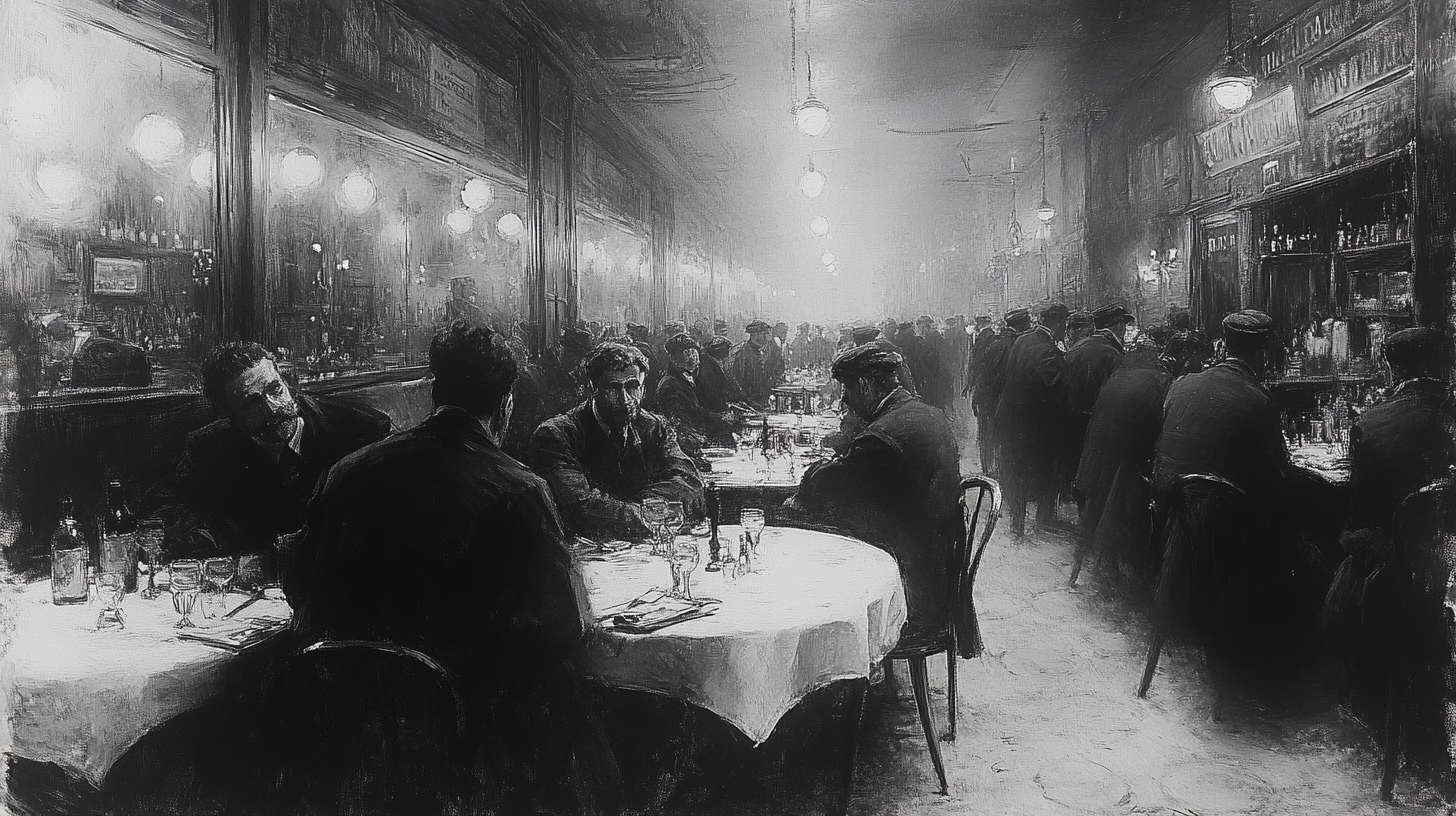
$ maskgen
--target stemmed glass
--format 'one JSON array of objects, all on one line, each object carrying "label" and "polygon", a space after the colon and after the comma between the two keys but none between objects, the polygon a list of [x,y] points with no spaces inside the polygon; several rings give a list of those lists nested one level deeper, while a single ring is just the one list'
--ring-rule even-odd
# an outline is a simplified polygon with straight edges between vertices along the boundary
[{"label": "stemmed glass", "polygon": [[693,600],[690,584],[692,572],[698,567],[701,559],[698,539],[691,536],[684,536],[669,544],[669,558],[673,583],[672,596],[685,600]]},{"label": "stemmed glass", "polygon": [[652,551],[654,555],[659,554],[661,534],[661,528],[668,510],[668,504],[666,500],[659,498],[648,498],[642,502],[642,515],[644,521],[652,532]]},{"label": "stemmed glass", "polygon": [[139,594],[144,599],[151,600],[156,598],[162,593],[156,584],[156,572],[163,568],[162,559],[162,552],[164,541],[164,528],[162,519],[148,519],[140,521],[138,532],[139,546],[145,556],[147,584]]},{"label": "stemmed glass", "polygon": [[100,607],[96,626],[98,630],[113,627],[125,628],[125,617],[121,607],[125,592],[124,579],[120,573],[102,573],[97,578],[97,597]]},{"label": "stemmed glass", "polygon": [[201,565],[199,561],[192,559],[173,561],[171,568],[171,591],[175,609],[182,617],[176,625],[177,628],[191,628],[197,626],[189,618],[201,584]]},{"label": "stemmed glass", "polygon": [[202,567],[203,575],[209,584],[213,587],[216,600],[210,612],[206,603],[204,609],[205,617],[218,617],[226,603],[226,594],[230,585],[236,574],[236,565],[234,559],[230,557],[214,557],[204,560]]},{"label": "stemmed glass", "polygon": [[747,569],[752,569],[752,565],[756,564],[758,543],[765,525],[764,510],[755,508],[744,508],[740,514],[740,523],[744,530],[745,540],[745,545],[741,560],[747,564]]}]

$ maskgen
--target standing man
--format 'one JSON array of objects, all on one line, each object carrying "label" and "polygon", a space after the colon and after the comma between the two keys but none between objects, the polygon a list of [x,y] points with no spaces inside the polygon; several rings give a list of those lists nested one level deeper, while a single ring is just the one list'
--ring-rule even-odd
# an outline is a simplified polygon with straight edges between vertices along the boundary
[{"label": "standing man", "polygon": [[842,456],[810,467],[789,504],[893,554],[900,566],[907,595],[908,618],[901,641],[943,634],[950,615],[948,559],[958,531],[959,454],[953,432],[943,414],[906,391],[899,383],[900,355],[871,343],[845,352],[833,363],[832,376],[844,385],[844,402],[865,423]]},{"label": "standing man", "polygon": [[339,459],[389,434],[390,418],[376,410],[353,406],[333,398],[295,393],[280,375],[272,355],[256,343],[235,342],[214,349],[206,355],[202,367],[202,392],[220,419],[189,435],[174,476],[156,499],[168,523],[168,552],[176,557],[271,550],[280,536],[294,533],[303,525],[305,508],[319,481]]},{"label": "standing man", "polygon": [[642,540],[651,533],[642,517],[641,503],[649,496],[682,502],[690,517],[702,504],[702,485],[695,464],[683,453],[670,426],[663,418],[642,410],[643,388],[649,364],[643,355],[631,346],[607,343],[594,348],[583,363],[591,388],[587,401],[541,424],[531,439],[535,467],[549,483],[569,529],[577,534]]},{"label": "standing man", "polygon": [[1064,337],[1069,313],[1064,305],[1053,304],[1041,309],[1038,326],[1015,339],[1008,356],[1006,385],[996,412],[1002,472],[1012,533],[1018,536],[1024,535],[1024,519],[1027,503],[1036,502],[1039,528],[1055,524],[1060,465],[1065,454],[1067,415],[1063,354],[1056,344]]},{"label": "standing man", "polygon": [[1094,406],[1101,388],[1117,367],[1124,353],[1123,339],[1128,314],[1120,302],[1102,306],[1092,313],[1096,331],[1072,347],[1065,357],[1065,376],[1070,415],[1068,450],[1070,456],[1067,464],[1072,476],[1076,470]]},{"label": "standing man", "polygon": [[751,403],[760,408],[768,406],[772,390],[781,380],[783,373],[782,358],[777,355],[771,336],[771,327],[762,320],[754,320],[744,328],[749,338],[733,352],[731,373]]},{"label": "standing man", "polygon": [[[999,474],[1001,462],[998,431],[996,420],[1001,396],[1007,383],[1008,365],[1011,348],[1017,338],[1031,329],[1031,318],[1028,309],[1018,308],[1007,312],[1004,317],[1005,325],[994,329],[977,365],[972,407],[977,419],[979,449],[983,473]],[[983,334],[981,339],[985,340],[987,335]]]}]

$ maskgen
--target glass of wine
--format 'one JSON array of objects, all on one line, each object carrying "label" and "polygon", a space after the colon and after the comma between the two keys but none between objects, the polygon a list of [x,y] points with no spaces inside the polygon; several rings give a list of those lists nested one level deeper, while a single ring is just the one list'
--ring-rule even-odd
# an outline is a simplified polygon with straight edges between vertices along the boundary
[{"label": "glass of wine", "polygon": [[701,560],[698,539],[690,536],[682,536],[669,543],[669,556],[673,582],[672,596],[687,600],[692,600],[691,583],[692,572],[697,568]]},{"label": "glass of wine", "polygon": [[757,550],[761,534],[765,526],[765,518],[763,509],[753,508],[744,508],[740,514],[740,522],[744,530],[748,546],[748,551],[747,555],[750,560],[756,563],[757,557]]},{"label": "glass of wine", "polygon": [[161,594],[161,590],[157,585],[157,571],[163,568],[162,557],[164,542],[164,522],[160,519],[150,518],[140,521],[138,529],[138,546],[143,554],[146,571],[146,585],[140,592],[141,597],[148,600],[155,599]]},{"label": "glass of wine", "polygon": [[654,555],[659,554],[661,533],[661,529],[668,509],[666,500],[659,498],[646,498],[642,504],[642,518],[651,531],[652,551]]},{"label": "glass of wine", "polygon": [[202,567],[199,561],[192,559],[173,561],[170,569],[171,579],[170,587],[175,608],[181,617],[176,628],[192,628],[196,626],[189,618],[201,584]]},{"label": "glass of wine", "polygon": [[232,557],[214,557],[203,560],[202,569],[203,576],[212,588],[211,595],[214,601],[204,604],[204,616],[210,618],[218,617],[225,612],[227,591],[236,574],[236,563]]}]

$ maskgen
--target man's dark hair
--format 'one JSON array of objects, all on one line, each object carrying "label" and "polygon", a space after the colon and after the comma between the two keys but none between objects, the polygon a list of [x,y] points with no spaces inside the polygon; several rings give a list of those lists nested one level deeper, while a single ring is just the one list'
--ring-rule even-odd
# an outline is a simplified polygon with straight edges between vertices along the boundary
[{"label": "man's dark hair", "polygon": [[603,343],[592,349],[581,363],[593,387],[603,375],[612,372],[623,371],[632,366],[637,366],[644,376],[649,372],[649,364],[647,358],[635,347],[619,343]]},{"label": "man's dark hair", "polygon": [[1271,350],[1271,345],[1274,341],[1272,335],[1265,333],[1226,332],[1224,338],[1226,351],[1228,355],[1243,359],[1249,358]]},{"label": "man's dark hair", "polygon": [[264,361],[276,359],[263,346],[254,342],[234,342],[212,348],[208,353],[201,364],[203,394],[214,410],[225,414],[226,408],[224,393],[227,384],[239,375]]},{"label": "man's dark hair", "polygon": [[435,406],[455,406],[477,415],[491,413],[498,410],[508,395],[518,375],[518,366],[506,343],[496,338],[494,331],[462,321],[456,321],[436,333],[429,350],[429,367],[433,376],[432,395]]}]

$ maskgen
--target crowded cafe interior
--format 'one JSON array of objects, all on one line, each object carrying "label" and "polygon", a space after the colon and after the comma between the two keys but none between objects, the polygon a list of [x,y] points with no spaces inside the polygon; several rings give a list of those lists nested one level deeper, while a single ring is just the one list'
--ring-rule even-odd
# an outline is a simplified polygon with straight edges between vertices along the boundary
[{"label": "crowded cafe interior", "polygon": [[233,814],[1286,813],[1441,814],[1456,808],[1456,289],[1456,8],[1430,0],[896,0],[0,0],[0,813]]}]

